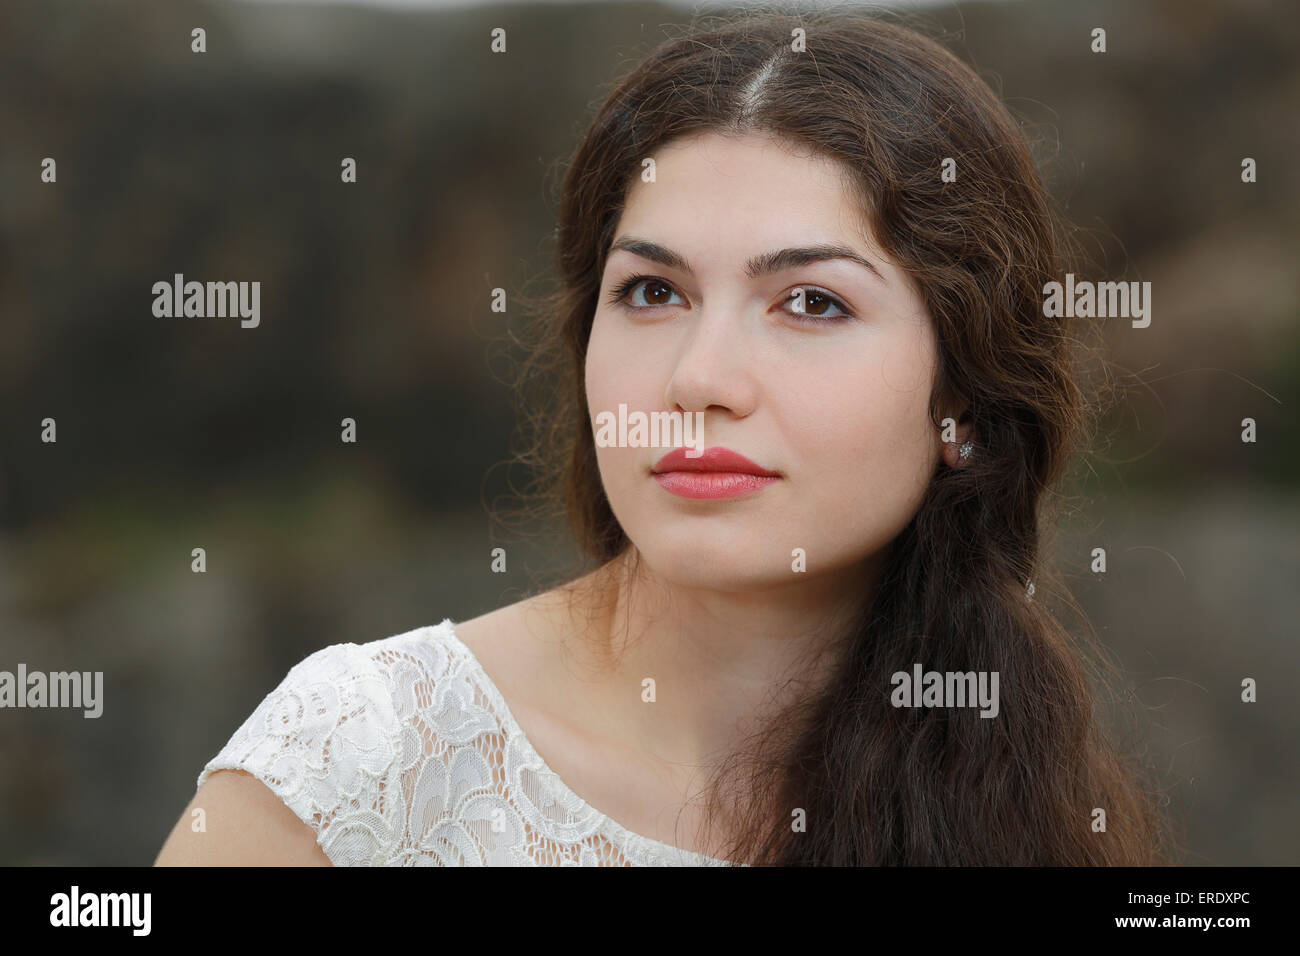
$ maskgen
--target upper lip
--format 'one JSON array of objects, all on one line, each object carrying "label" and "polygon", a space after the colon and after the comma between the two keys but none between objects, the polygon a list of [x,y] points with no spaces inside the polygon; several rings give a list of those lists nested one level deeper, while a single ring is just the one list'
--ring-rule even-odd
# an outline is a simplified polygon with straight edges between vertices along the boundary
[{"label": "upper lip", "polygon": [[664,455],[652,468],[652,473],[660,473],[672,471],[719,472],[750,474],[760,476],[779,476],[778,472],[768,470],[761,467],[742,455],[725,447],[717,446],[705,449],[702,456],[693,458],[687,457],[685,448],[676,448]]}]

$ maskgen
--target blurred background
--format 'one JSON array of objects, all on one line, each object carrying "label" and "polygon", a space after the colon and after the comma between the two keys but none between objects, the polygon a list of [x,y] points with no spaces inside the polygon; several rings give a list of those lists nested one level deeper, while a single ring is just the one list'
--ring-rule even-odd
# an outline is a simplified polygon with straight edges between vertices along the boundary
[{"label": "blurred background", "polygon": [[[252,2],[7,0],[0,8],[0,669],[104,671],[104,715],[89,721],[76,710],[0,710],[0,864],[150,864],[190,796],[199,770],[294,663],[326,644],[371,641],[449,617],[462,621],[523,597],[532,576],[571,556],[562,542],[500,540],[487,511],[504,491],[516,422],[499,345],[523,315],[490,312],[490,289],[525,290],[549,268],[553,183],[595,105],[617,77],[694,9],[654,3],[391,6]],[[1107,278],[1152,282],[1152,324],[1105,323],[1107,354],[1139,386],[1107,420],[1108,442],[1077,489],[1089,502],[1052,544],[1095,631],[1118,661],[1144,709],[1143,750],[1166,778],[1193,865],[1300,863],[1296,700],[1300,339],[1299,4],[1242,0],[1019,1],[909,6],[1037,129],[1046,178]],[[152,284],[178,272],[197,280],[261,280],[261,320],[154,318]],[[491,574],[489,551],[507,545],[509,573]],[[1107,549],[1107,574],[1088,573],[1090,550]],[[358,183],[340,183],[341,158],[357,158]],[[490,53],[489,32],[507,28],[508,54]],[[1240,702],[1242,678],[1258,680],[1259,703]],[[357,443],[340,442],[342,418],[357,419]],[[40,181],[43,158],[57,159],[57,185]],[[1107,29],[1107,53],[1090,52],[1090,31]],[[191,53],[191,28],[205,28],[207,53]],[[1242,158],[1257,160],[1258,182],[1241,182]],[[206,548],[207,573],[191,571],[192,548]],[[57,420],[57,444],[40,441],[44,418]],[[1241,442],[1244,417],[1257,420],[1258,442]]]}]

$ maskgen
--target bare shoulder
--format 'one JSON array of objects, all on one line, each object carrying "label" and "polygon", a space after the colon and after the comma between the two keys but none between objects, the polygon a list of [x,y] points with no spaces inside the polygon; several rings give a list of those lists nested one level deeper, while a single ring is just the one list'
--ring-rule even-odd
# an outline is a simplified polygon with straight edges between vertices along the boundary
[{"label": "bare shoulder", "polygon": [[[575,682],[572,664],[574,625],[564,590],[556,588],[454,626],[456,635],[473,654],[484,671],[506,699],[514,715],[534,744],[541,746],[560,733],[559,723],[572,728],[586,725],[580,714],[588,693]],[[554,745],[557,749],[569,745],[558,741]]]},{"label": "bare shoulder", "polygon": [[548,660],[552,658],[563,628],[562,615],[563,605],[556,590],[525,599],[455,625],[455,634],[473,653],[487,671],[500,681],[515,684],[518,677],[544,669]]},{"label": "bare shoulder", "polygon": [[154,866],[330,866],[331,862],[317,843],[315,830],[304,822],[258,779],[240,771],[216,771],[206,779],[182,813],[156,859]]}]

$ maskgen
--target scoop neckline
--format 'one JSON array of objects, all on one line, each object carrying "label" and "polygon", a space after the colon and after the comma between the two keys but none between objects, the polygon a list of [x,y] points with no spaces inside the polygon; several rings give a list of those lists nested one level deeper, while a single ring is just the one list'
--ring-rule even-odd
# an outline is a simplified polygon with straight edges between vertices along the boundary
[{"label": "scoop neckline", "polygon": [[610,830],[617,843],[636,843],[692,863],[707,865],[732,866],[739,865],[732,861],[713,857],[645,836],[625,827],[608,815],[590,804],[570,788],[560,775],[554,771],[534,748],[531,741],[516,720],[507,701],[471,648],[460,639],[455,630],[455,623],[449,618],[445,618],[439,625],[428,626],[430,630],[443,630],[459,650],[469,658],[498,711],[498,716],[508,735],[515,737],[530,762],[550,776],[566,802],[576,805],[579,811],[595,814],[604,826]]}]

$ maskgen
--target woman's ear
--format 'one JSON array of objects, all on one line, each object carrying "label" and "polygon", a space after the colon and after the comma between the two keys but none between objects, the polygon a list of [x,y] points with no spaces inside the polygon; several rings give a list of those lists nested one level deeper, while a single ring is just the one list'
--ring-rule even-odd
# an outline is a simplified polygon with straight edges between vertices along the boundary
[{"label": "woman's ear", "polygon": [[942,455],[945,462],[948,466],[953,468],[964,467],[975,453],[975,441],[964,436],[971,433],[971,429],[958,430],[958,440],[951,442],[944,442],[942,446]]},{"label": "woman's ear", "polygon": [[957,414],[948,416],[943,420],[954,422],[953,427],[942,429],[942,456],[945,463],[951,468],[964,467],[974,453],[975,449],[973,422],[964,406]]}]

